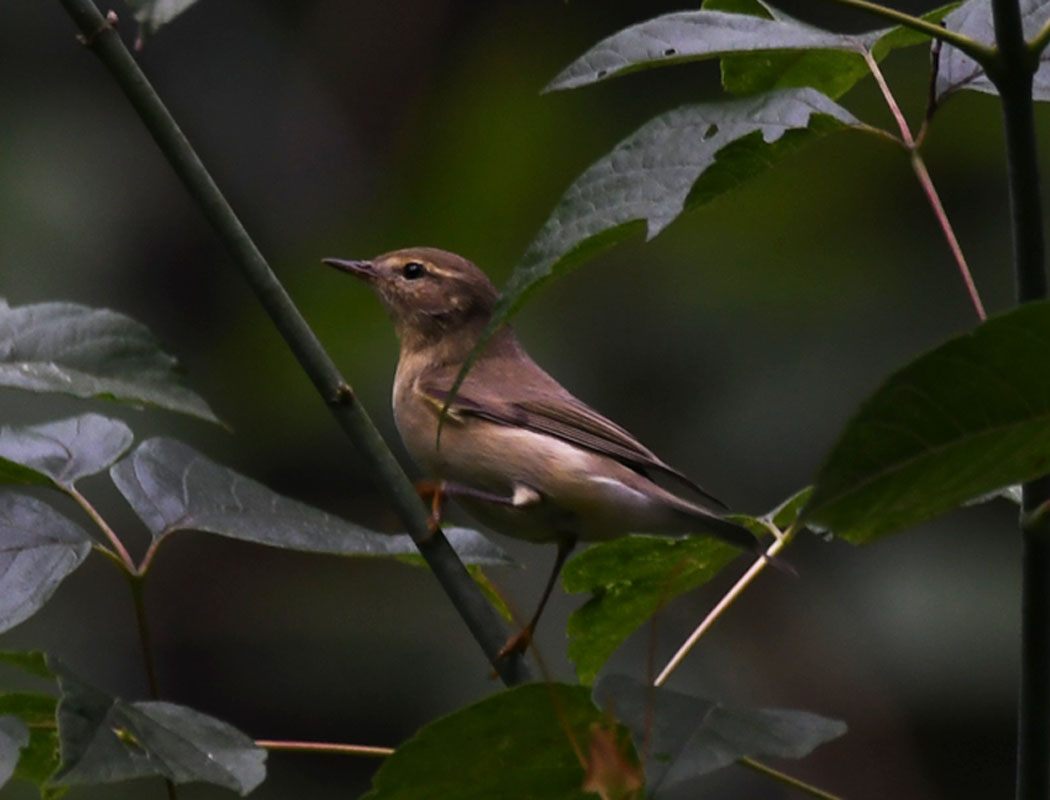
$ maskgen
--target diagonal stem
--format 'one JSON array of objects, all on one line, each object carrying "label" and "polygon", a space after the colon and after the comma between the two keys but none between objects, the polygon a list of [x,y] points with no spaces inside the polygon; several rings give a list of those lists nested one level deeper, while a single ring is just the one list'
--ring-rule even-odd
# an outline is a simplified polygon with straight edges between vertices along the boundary
[{"label": "diagonal stem", "polygon": [[745,757],[737,760],[737,763],[784,784],[800,792],[822,800],[843,800],[840,797],[786,774],[752,758]]},{"label": "diagonal stem", "polygon": [[497,657],[508,635],[505,627],[472,579],[442,532],[428,530],[427,515],[412,485],[363,407],[287,294],[159,96],[117,34],[110,20],[103,18],[92,0],[59,0],[81,31],[81,39],[110,71],[184,185],[229,250],[237,266],[299,362],[325,400],[335,418],[361,454],[439,582],[504,682],[510,686],[530,678],[521,656]]},{"label": "diagonal stem", "polygon": [[776,538],[763,557],[757,559],[748,570],[721,599],[680,647],[653,682],[653,686],[662,686],[704,635],[730,606],[736,601],[773,558],[789,543],[794,534],[793,526],[781,535],[776,530]]},{"label": "diagonal stem", "polygon": [[876,60],[870,51],[865,51],[864,58],[901,132],[901,140],[910,154],[910,164],[944,235],[977,316],[983,322],[987,317],[983,304],[967,261],[919,150],[918,143],[912,134],[909,125]]}]

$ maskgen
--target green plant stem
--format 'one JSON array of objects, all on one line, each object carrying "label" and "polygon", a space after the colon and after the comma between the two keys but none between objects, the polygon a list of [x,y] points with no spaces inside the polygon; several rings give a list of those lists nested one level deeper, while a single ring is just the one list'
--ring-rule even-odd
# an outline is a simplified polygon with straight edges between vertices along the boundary
[{"label": "green plant stem", "polygon": [[[1032,93],[1034,71],[1036,67],[1025,39],[1018,0],[992,0],[992,11],[1000,59],[997,70],[988,72],[998,89],[1003,110],[1017,296],[1019,304],[1047,298],[1046,257]],[[1050,479],[1044,477],[1023,485],[1023,518],[1041,520],[1022,527],[1021,670],[1018,707],[1018,749],[1016,797],[1020,800],[1048,800],[1050,796],[1050,528],[1045,515],[1036,513],[1050,498]]]},{"label": "green plant stem", "polygon": [[972,58],[983,66],[994,58],[995,50],[971,38],[909,14],[866,0],[828,0],[834,3],[864,11],[908,28],[921,32],[955,47]]},{"label": "green plant stem", "polygon": [[362,406],[292,302],[181,130],[119,37],[110,20],[104,19],[91,0],[60,0],[80,30],[83,43],[97,55],[116,80],[182,182],[231,253],[235,263],[336,418],[368,464],[375,479],[395,509],[423,556],[501,678],[509,686],[531,677],[520,656],[496,658],[509,634],[441,532],[431,533],[427,525],[427,514],[414,488]]},{"label": "green plant stem", "polygon": [[[127,576],[133,599],[137,630],[150,697],[155,700],[160,700],[160,695],[150,633],[144,599],[144,588],[145,582],[143,576],[129,573]],[[169,800],[177,800],[177,793],[173,782],[168,779],[164,779]]]},{"label": "green plant stem", "polygon": [[832,794],[772,768],[765,764],[750,758],[745,757],[738,759],[737,763],[762,774],[798,791],[821,800],[842,800],[839,796]]},{"label": "green plant stem", "polygon": [[320,753],[384,758],[394,754],[395,749],[385,747],[319,742],[289,741],[276,740],[256,740],[256,746],[268,750]]}]

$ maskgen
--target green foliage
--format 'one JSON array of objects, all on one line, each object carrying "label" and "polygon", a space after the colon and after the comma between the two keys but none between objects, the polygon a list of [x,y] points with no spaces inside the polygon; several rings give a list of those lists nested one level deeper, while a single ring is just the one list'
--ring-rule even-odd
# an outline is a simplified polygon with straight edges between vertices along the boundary
[{"label": "green foliage", "polygon": [[95,414],[86,414],[77,417],[31,426],[17,428],[4,426],[0,431],[0,482],[52,485],[59,488],[71,489],[80,478],[101,472],[121,457],[131,445],[134,437],[130,429],[122,422]]},{"label": "green foliage", "polygon": [[29,731],[25,724],[17,717],[8,715],[0,715],[0,787],[7,783],[14,773],[19,760],[21,751],[29,744]]},{"label": "green foliage", "polygon": [[823,30],[800,22],[778,12],[769,16],[755,16],[750,13],[725,13],[705,4],[705,10],[671,13],[631,26],[603,40],[570,65],[548,85],[547,91],[574,88],[643,69],[723,56],[732,53],[789,50],[819,51],[824,50],[857,50],[862,46],[860,38]]},{"label": "green foliage", "polygon": [[[769,167],[782,151],[774,147],[788,132],[818,134],[857,124],[857,120],[843,108],[811,89],[796,89],[728,101],[690,105],[656,116],[583,173],[568,189],[519,262],[501,298],[490,327],[499,326],[540,282],[626,237],[644,221],[648,237],[654,237],[684,211],[696,207]],[[726,165],[703,183],[704,174],[717,165],[724,151],[732,146],[732,155]]]},{"label": "green foliage", "polygon": [[645,768],[646,784],[650,796],[659,797],[692,782],[706,774],[729,765],[744,757],[803,758],[819,746],[843,735],[847,731],[844,723],[804,711],[777,709],[741,709],[728,707],[712,700],[644,684],[626,676],[613,675],[601,678],[593,691],[595,702],[628,726],[638,751],[646,754]]},{"label": "green foliage", "polygon": [[44,605],[64,578],[80,565],[91,549],[91,539],[83,529],[44,503],[35,498],[6,491],[0,491],[0,539],[3,543],[0,553],[0,631],[7,630],[28,618]]},{"label": "green foliage", "polygon": [[857,543],[917,523],[957,507],[978,496],[1046,473],[1050,468],[1050,373],[1030,366],[1041,363],[1050,347],[1050,302],[1033,303],[988,321],[971,333],[952,339],[890,376],[860,408],[841,435],[816,478],[813,494],[802,515],[805,522],[829,528],[837,535]]},{"label": "green foliage", "polygon": [[[894,50],[929,42],[929,36],[899,25],[893,28],[852,35],[841,35],[842,46],[834,49],[779,49],[747,54],[726,55],[721,58],[722,83],[725,89],[734,94],[745,95],[785,88],[809,86],[832,98],[839,98],[861,80],[871,75],[863,55],[867,51],[879,62]],[[776,19],[781,26],[795,26],[804,30],[812,30],[811,26],[756,0],[705,0],[703,8]],[[953,3],[924,14],[921,19],[932,22],[939,22],[960,3]]]},{"label": "green foliage", "polygon": [[0,694],[0,717],[6,715],[19,720],[28,732],[28,740],[21,750],[13,773],[15,777],[39,787],[43,796],[56,797],[64,793],[64,789],[53,787],[47,790],[44,786],[59,765],[59,743],[56,723],[57,701],[53,696],[39,693],[10,692]]},{"label": "green foliage", "polygon": [[[112,467],[110,473],[114,483],[157,540],[182,529],[204,531],[230,538],[305,552],[361,556],[403,556],[418,552],[408,534],[388,535],[372,531],[276,493],[246,477],[213,462],[183,443],[161,437],[143,441],[129,456]],[[465,561],[481,564],[505,564],[510,562],[502,550],[475,531],[455,528],[449,532],[450,541]]]},{"label": "green foliage", "polygon": [[[566,564],[562,579],[565,590],[575,593],[591,593],[590,599],[570,616],[568,626],[569,654],[581,683],[592,683],[601,667],[628,636],[675,598],[708,582],[741,554],[738,549],[708,537],[673,538],[654,536],[632,535],[593,546]],[[748,527],[758,536],[769,536],[768,521],[782,531],[792,525],[808,494],[808,489],[794,495],[763,518],[733,514],[732,519]]]},{"label": "green foliage", "polygon": [[178,373],[176,360],[161,349],[157,341],[145,326],[119,313],[68,303],[44,303],[13,308],[0,299],[0,385],[37,392],[57,392],[81,397],[115,400],[138,405],[153,406],[190,415],[213,422],[219,421],[203,399],[184,385]]},{"label": "green foliage", "polygon": [[566,564],[562,583],[568,592],[589,592],[592,596],[583,606],[572,614],[568,622],[569,654],[581,682],[590,683],[608,658],[629,635],[672,599],[709,581],[741,553],[738,549],[709,537],[672,538],[634,535],[595,545]]},{"label": "green foliage", "polygon": [[363,800],[413,800],[424,796],[433,800],[489,800],[496,797],[508,800],[526,800],[532,798],[594,798],[581,789],[586,774],[576,751],[585,751],[593,726],[604,721],[601,713],[592,703],[586,688],[559,684],[529,684],[502,692],[428,724],[384,762],[374,777],[373,788]]},{"label": "green foliage", "polygon": [[85,683],[75,676],[58,659],[49,659],[49,663],[58,678],[63,695],[57,710],[62,761],[53,781],[63,785],[111,783],[140,777],[161,776],[176,783],[207,782],[246,794],[264,780],[266,752],[255,746],[252,740],[228,724],[188,708],[165,702],[125,702]]}]

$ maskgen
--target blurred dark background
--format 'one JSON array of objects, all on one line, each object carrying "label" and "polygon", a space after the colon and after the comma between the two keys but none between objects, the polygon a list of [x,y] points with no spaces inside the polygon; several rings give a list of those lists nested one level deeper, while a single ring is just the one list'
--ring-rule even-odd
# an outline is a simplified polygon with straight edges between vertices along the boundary
[{"label": "blurred dark background", "polygon": [[[582,169],[653,114],[683,102],[718,96],[717,65],[710,63],[640,74],[573,93],[539,95],[555,73],[602,36],[681,4],[626,2],[375,2],[206,0],[148,42],[140,61],[278,273],[391,442],[397,441],[388,404],[397,343],[379,305],[363,287],[319,266],[322,256],[365,257],[404,245],[431,244],[469,255],[501,284],[560,194]],[[633,240],[546,287],[515,320],[523,340],[551,373],[738,509],[760,513],[808,482],[851,411],[890,369],[975,322],[961,282],[902,152],[871,137],[839,133],[678,223],[650,244]],[[398,527],[366,472],[107,73],[79,44],[58,2],[14,0],[0,29],[0,293],[13,305],[60,299],[117,309],[147,323],[186,365],[190,382],[232,427],[232,432],[165,413],[0,391],[1,420],[22,425],[93,409],[125,419],[139,436],[171,434],[283,493],[384,530]],[[787,553],[801,578],[768,573],[717,626],[671,683],[737,703],[805,708],[848,721],[850,734],[787,770],[850,798],[1004,798],[1012,790],[1019,558],[1013,508],[993,503],[860,548],[809,537]],[[397,745],[427,721],[497,690],[479,651],[428,573],[402,564],[300,555],[183,533],[162,550],[147,590],[163,695],[233,722],[254,737]],[[991,312],[1013,303],[1000,123],[994,98],[965,94],[946,103],[929,135],[927,158]],[[42,648],[61,655],[91,681],[133,699],[146,694],[127,586],[115,569],[93,556],[36,617],[0,638],[2,648]],[[374,761],[274,754],[259,799],[355,797],[367,787]],[[742,564],[664,611],[655,644],[641,631],[614,658],[610,666],[642,676],[650,646],[661,664],[742,569]],[[500,539],[527,568],[492,572],[522,610],[534,603],[554,550]],[[891,57],[886,72],[913,121],[922,115],[928,56],[921,46]],[[563,634],[566,617],[584,598],[558,595],[540,630],[539,647],[554,677],[572,679]],[[778,786],[731,768],[700,787],[693,797],[788,797]],[[146,533],[103,477],[83,487],[140,552]],[[869,80],[843,100],[859,117],[884,126],[892,122]],[[795,13],[845,30],[876,27],[869,19],[806,4]],[[162,785],[149,781],[74,794],[86,798],[163,798]],[[218,790],[191,786],[178,792],[186,800],[227,797]],[[118,4],[125,40],[135,38],[130,12]],[[29,798],[28,788],[12,784],[0,798]]]}]

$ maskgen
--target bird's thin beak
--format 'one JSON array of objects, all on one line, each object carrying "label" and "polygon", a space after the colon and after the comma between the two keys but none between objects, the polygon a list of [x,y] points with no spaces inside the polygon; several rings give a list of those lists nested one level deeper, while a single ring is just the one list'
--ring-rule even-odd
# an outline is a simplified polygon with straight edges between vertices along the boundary
[{"label": "bird's thin beak", "polygon": [[371,280],[375,278],[377,274],[374,264],[370,261],[364,260],[348,260],[333,258],[325,258],[321,261],[327,265],[348,273],[352,274],[359,278],[366,280]]}]

